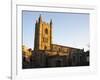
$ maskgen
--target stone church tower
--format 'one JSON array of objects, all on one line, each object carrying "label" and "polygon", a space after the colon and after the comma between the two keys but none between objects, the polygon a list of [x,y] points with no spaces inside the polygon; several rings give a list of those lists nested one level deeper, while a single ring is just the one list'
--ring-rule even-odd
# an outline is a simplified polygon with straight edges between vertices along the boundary
[{"label": "stone church tower", "polygon": [[36,21],[35,28],[35,35],[34,46],[34,50],[37,50],[35,51],[40,50],[50,50],[51,49],[52,39],[52,21],[51,19],[50,23],[47,23],[43,21],[41,15],[40,15],[38,20]]}]

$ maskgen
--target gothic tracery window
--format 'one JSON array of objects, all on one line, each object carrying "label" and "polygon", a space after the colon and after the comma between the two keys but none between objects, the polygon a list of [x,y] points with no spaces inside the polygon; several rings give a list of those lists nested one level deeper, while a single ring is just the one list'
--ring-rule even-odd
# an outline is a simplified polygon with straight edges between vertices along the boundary
[{"label": "gothic tracery window", "polygon": [[46,27],[45,32],[47,35],[48,33],[48,29]]}]

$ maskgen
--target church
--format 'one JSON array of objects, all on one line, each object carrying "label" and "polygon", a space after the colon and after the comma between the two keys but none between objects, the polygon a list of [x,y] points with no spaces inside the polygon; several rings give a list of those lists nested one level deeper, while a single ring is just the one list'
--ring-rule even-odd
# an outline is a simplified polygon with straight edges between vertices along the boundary
[{"label": "church", "polygon": [[52,41],[52,34],[53,32],[52,33],[53,24],[52,26],[53,23],[51,19],[49,23],[48,23],[42,20],[42,16],[40,15],[38,19],[37,21],[36,19],[35,30],[34,46],[33,52],[32,50],[32,55],[30,59],[29,65],[28,67],[24,65],[23,68],[39,68],[54,67],[60,67],[75,66],[88,66],[89,64],[89,51],[85,52],[84,53],[84,49],[81,49],[70,47],[57,44],[53,44]]}]

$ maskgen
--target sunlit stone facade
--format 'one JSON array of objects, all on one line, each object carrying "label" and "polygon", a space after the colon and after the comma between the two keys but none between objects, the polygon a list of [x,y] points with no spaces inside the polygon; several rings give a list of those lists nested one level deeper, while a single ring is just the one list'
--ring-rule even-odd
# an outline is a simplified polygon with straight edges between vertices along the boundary
[{"label": "sunlit stone facade", "polygon": [[56,54],[63,55],[69,55],[67,54],[74,52],[72,53],[81,51],[81,49],[74,48],[60,45],[56,44],[52,44],[52,20],[48,23],[44,22],[42,19],[41,14],[39,18],[36,22],[35,27],[35,35],[34,46],[34,50],[37,51],[42,50],[46,51],[49,55],[58,55]]},{"label": "sunlit stone facade", "polygon": [[[90,60],[86,61],[88,57],[89,59],[89,52],[84,52],[84,50],[82,49],[75,48],[61,45],[57,44],[53,44],[52,41],[52,21],[51,19],[49,23],[48,23],[42,20],[42,16],[40,15],[38,20],[36,21],[35,28],[35,33],[34,46],[34,50],[32,52],[31,60],[29,66],[27,67],[31,68],[35,68],[50,67],[58,67],[73,66],[82,66],[89,65],[89,61]],[[26,68],[25,66],[22,68]]]}]

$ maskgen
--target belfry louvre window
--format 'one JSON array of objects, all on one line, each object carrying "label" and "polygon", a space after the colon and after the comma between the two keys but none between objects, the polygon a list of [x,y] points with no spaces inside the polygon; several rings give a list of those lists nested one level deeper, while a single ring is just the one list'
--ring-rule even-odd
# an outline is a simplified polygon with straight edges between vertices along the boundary
[{"label": "belfry louvre window", "polygon": [[48,33],[48,29],[46,27],[45,32],[47,35]]}]

